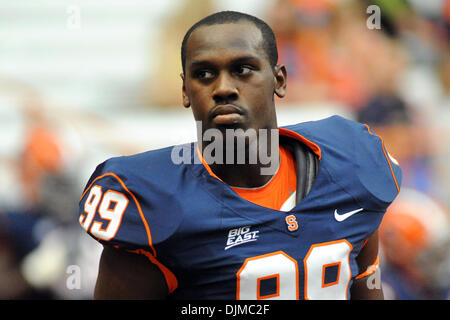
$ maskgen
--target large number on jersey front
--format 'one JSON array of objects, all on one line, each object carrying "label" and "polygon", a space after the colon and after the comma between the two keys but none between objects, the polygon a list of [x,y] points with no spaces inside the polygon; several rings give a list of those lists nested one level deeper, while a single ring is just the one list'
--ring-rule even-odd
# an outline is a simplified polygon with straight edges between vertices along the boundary
[{"label": "large number on jersey front", "polygon": [[[281,251],[246,259],[243,265],[237,273],[237,299],[247,300],[256,299],[267,299],[269,298],[287,300],[298,299],[298,270],[297,261]],[[274,289],[270,294],[265,294],[261,292],[262,283],[270,281],[274,284]]]},{"label": "large number on jersey front", "polygon": [[[106,191],[102,198],[102,186],[94,185],[91,189],[84,205],[84,211],[86,215],[80,214],[79,221],[81,225],[86,231],[90,230],[91,234],[100,239],[107,241],[113,238],[116,234],[119,228],[124,212],[128,205],[129,200],[127,198],[123,193],[117,191],[111,190]],[[93,221],[97,210],[100,218],[107,221],[103,222]]]},{"label": "large number on jersey front", "polygon": [[[299,299],[299,274],[297,261],[282,251],[275,252],[246,259],[244,263],[237,273],[237,299],[247,300],[260,299],[279,299],[284,300]],[[316,244],[311,246],[303,261],[304,267],[304,299],[346,299],[351,276],[349,256],[353,246],[344,239],[336,241]]]}]

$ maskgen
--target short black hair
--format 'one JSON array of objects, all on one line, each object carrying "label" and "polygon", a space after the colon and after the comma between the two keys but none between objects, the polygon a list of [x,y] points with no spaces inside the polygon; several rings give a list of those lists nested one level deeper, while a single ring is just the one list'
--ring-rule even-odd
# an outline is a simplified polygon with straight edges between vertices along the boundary
[{"label": "short black hair", "polygon": [[271,27],[264,21],[252,15],[234,11],[222,11],[210,15],[195,23],[186,33],[183,39],[181,49],[181,58],[183,73],[185,73],[186,51],[187,42],[191,35],[198,27],[215,25],[219,24],[236,23],[240,21],[248,21],[254,24],[261,32],[263,40],[263,47],[268,57],[270,65],[274,67],[278,60],[278,53],[275,35]]}]

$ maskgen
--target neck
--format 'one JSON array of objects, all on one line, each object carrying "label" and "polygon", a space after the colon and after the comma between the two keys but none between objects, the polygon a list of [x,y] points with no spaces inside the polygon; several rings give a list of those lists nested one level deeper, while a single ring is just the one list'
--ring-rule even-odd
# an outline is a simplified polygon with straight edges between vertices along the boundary
[{"label": "neck", "polygon": [[[266,175],[261,174],[261,168],[264,168],[264,166],[257,164],[237,164],[233,165],[219,164],[214,164],[210,166],[210,167],[213,172],[223,181],[229,185],[234,187],[249,188],[254,188],[259,187],[264,185],[272,178],[274,174]],[[278,165],[275,167],[278,168]]]},{"label": "neck", "polygon": [[279,144],[278,129],[273,129],[268,135],[266,130],[264,134],[259,134],[254,137],[247,137],[239,143],[239,138],[234,137],[225,141],[203,141],[201,147],[203,159],[209,166],[211,170],[216,176],[229,185],[236,187],[240,187],[251,188],[263,186],[271,179],[278,169],[280,160],[279,151]]}]

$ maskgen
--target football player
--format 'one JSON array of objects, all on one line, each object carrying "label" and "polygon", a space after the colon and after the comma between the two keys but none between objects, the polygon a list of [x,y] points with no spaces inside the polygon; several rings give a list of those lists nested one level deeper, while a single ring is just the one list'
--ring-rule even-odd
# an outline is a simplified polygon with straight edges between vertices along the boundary
[{"label": "football player", "polygon": [[[101,299],[383,299],[382,287],[366,285],[377,269],[378,243],[377,229],[386,209],[399,192],[401,171],[394,159],[389,156],[383,142],[367,126],[336,116],[319,121],[302,123],[282,128],[277,125],[274,96],[283,97],[286,90],[287,72],[284,64],[278,64],[276,41],[271,28],[258,18],[242,13],[228,11],[214,14],[201,20],[189,29],[182,43],[182,94],[184,107],[192,108],[194,118],[201,126],[196,143],[155,150],[131,156],[112,158],[99,165],[88,182],[80,201],[80,225],[92,236],[104,245],[94,297]],[[184,161],[174,161],[174,156],[182,152]],[[223,139],[229,132],[235,134],[231,140]]]}]

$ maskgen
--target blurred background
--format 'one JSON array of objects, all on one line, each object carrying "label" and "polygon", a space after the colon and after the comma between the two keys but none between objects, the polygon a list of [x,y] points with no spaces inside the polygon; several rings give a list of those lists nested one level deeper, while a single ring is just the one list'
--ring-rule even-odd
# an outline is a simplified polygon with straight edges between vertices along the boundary
[{"label": "blurred background", "polygon": [[401,164],[403,171],[403,188],[399,197],[390,208],[380,228],[382,279],[386,299],[450,299],[450,252],[449,229],[450,180],[450,0],[442,0],[111,0],[32,0],[0,1],[0,299],[91,299],[98,268],[101,246],[83,232],[78,223],[78,200],[95,166],[109,157],[130,154],[196,140],[195,124],[190,110],[181,107],[180,48],[183,35],[191,25],[206,15],[219,10],[236,10],[253,14],[265,20],[273,27],[278,41],[280,61],[288,68],[288,92],[286,98],[277,100],[279,125],[319,119],[336,114],[368,124],[383,139],[389,151]]}]

